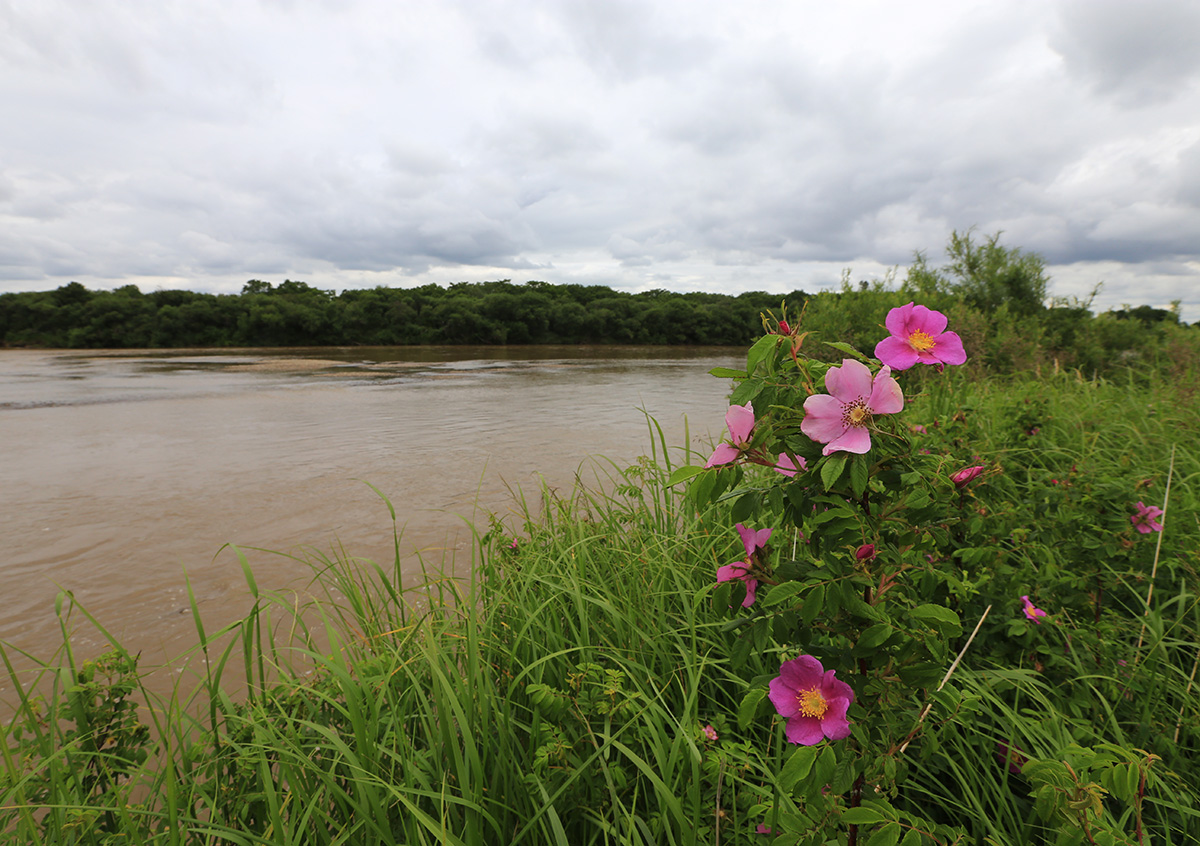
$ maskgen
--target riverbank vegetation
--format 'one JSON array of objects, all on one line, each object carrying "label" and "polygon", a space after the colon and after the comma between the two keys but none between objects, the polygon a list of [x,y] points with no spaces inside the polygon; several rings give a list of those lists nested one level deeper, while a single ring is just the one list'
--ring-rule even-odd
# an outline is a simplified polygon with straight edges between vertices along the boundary
[{"label": "riverbank vegetation", "polygon": [[411,288],[379,288],[334,292],[289,279],[277,285],[259,279],[247,282],[238,296],[163,289],[145,294],[131,284],[112,291],[94,291],[74,282],[52,291],[0,294],[0,347],[120,348],[543,344],[747,345],[763,331],[759,314],[786,301],[795,313],[807,303],[807,328],[852,343],[876,328],[861,319],[916,298],[948,313],[973,347],[974,363],[998,371],[1030,365],[1032,356],[1090,370],[1102,369],[1123,356],[1155,354],[1179,322],[1177,312],[1143,305],[1094,315],[1088,301],[1050,299],[1044,263],[1038,255],[1003,245],[997,235],[984,238],[955,232],[947,245],[948,265],[936,269],[919,253],[901,282],[852,283],[848,272],[837,291],[810,294],[797,290],[785,295],[750,292],[738,295],[652,291],[633,294],[605,287],[500,281]]},{"label": "riverbank vegetation", "polygon": [[[671,448],[652,424],[649,454],[631,467],[606,467],[606,483],[534,495],[517,519],[480,525],[472,560],[456,562],[463,579],[435,575],[405,585],[394,562],[309,555],[318,603],[297,609],[293,597],[258,589],[248,568],[247,616],[219,632],[208,631],[193,602],[198,641],[187,672],[201,675],[195,695],[156,696],[143,686],[144,668],[115,641],[101,659],[76,658],[69,641],[34,674],[20,673],[4,649],[17,716],[0,732],[0,831],[18,843],[689,844],[1186,844],[1200,839],[1200,531],[1197,482],[1200,478],[1200,347],[1190,331],[1174,326],[1133,354],[1096,346],[1097,361],[1065,361],[1036,337],[997,336],[992,324],[969,323],[979,307],[938,288],[935,277],[922,300],[945,311],[966,345],[967,364],[886,371],[869,355],[895,323],[893,294],[847,291],[844,336],[860,347],[875,382],[868,418],[847,413],[845,429],[871,418],[869,452],[823,451],[827,433],[795,421],[860,360],[848,344],[833,348],[807,333],[821,306],[770,316],[742,371],[720,371],[747,417],[731,417],[729,445],[718,453]],[[837,676],[784,702],[779,691],[800,679],[799,655]],[[939,352],[940,331],[927,321],[907,335],[924,352]],[[99,625],[63,596],[64,628]],[[886,381],[895,377],[904,394],[900,410]],[[972,361],[990,353],[1003,376]]]},{"label": "riverbank vegetation", "polygon": [[139,348],[224,347],[553,344],[745,345],[759,329],[758,314],[781,298],[759,292],[736,295],[655,291],[633,294],[601,286],[555,285],[533,281],[521,285],[503,281],[454,284],[446,288],[431,284],[409,289],[380,287],[336,293],[288,279],[279,285],[252,279],[238,296],[169,290],[143,294],[133,285],[110,291],[91,291],[74,282],[53,291],[0,295],[0,345],[66,348]]}]

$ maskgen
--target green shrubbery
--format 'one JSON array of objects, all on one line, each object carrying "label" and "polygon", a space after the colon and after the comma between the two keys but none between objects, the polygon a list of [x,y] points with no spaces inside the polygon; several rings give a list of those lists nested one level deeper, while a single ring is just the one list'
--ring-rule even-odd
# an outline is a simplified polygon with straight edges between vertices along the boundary
[{"label": "green shrubbery", "polygon": [[806,307],[805,327],[824,337],[866,348],[887,309],[915,300],[948,314],[973,351],[973,366],[993,372],[1057,366],[1104,374],[1132,359],[1160,357],[1184,334],[1175,312],[1143,306],[1092,316],[1089,302],[1050,300],[1044,262],[1035,254],[1002,245],[998,234],[978,240],[972,233],[952,233],[947,248],[948,264],[935,269],[920,252],[899,283],[891,275],[882,282],[852,286],[848,270],[838,291],[811,295],[797,290],[785,296],[754,292],[737,295],[654,291],[632,294],[595,286],[500,281],[398,289],[381,287],[336,293],[291,280],[276,285],[260,280],[247,281],[240,295],[218,295],[166,289],[144,295],[132,284],[113,291],[91,291],[74,282],[53,291],[0,294],[0,346],[71,348],[131,348],[515,344],[749,345],[761,330],[759,314],[786,301],[794,314]]},{"label": "green shrubbery", "polygon": [[[192,666],[211,668],[201,699],[159,698],[142,692],[133,657],[120,651],[91,665],[47,669],[40,682],[19,677],[30,697],[4,735],[0,825],[18,843],[772,843],[757,827],[774,827],[789,844],[817,826],[818,842],[843,842],[854,819],[863,842],[1057,843],[1094,842],[1191,843],[1200,835],[1200,717],[1193,677],[1200,640],[1195,478],[1198,399],[1158,373],[1120,382],[1087,380],[1071,373],[979,382],[950,369],[922,396],[911,395],[912,446],[933,479],[981,463],[986,471],[961,492],[948,482],[932,485],[925,522],[941,537],[934,558],[907,571],[933,581],[921,600],[953,611],[963,626],[911,690],[859,686],[851,739],[793,752],[764,698],[745,698],[775,675],[799,636],[857,686],[856,649],[843,669],[832,632],[856,611],[828,587],[818,602],[771,602],[767,591],[747,614],[714,573],[743,553],[726,500],[698,511],[664,483],[672,468],[662,451],[605,483],[612,495],[552,496],[520,525],[495,524],[484,534],[474,583],[399,584],[394,570],[314,557],[325,617],[295,613],[289,597],[258,596],[243,622],[222,633],[204,632]],[[774,572],[818,573],[856,583],[867,574],[853,563],[862,538],[822,541],[820,567],[803,539],[777,533],[769,547]],[[855,771],[843,767],[847,746],[868,738],[882,719],[910,745],[881,750],[879,773],[864,783],[859,811],[848,812]],[[1162,549],[1129,521],[1137,500],[1161,505],[1174,443],[1175,465]],[[933,690],[988,604],[993,608],[944,690]],[[231,699],[220,679],[230,661],[251,679],[250,694]],[[1048,613],[1036,626],[1023,614],[1022,594]],[[152,704],[130,723],[130,687]]]},{"label": "green shrubbery", "polygon": [[[1114,316],[1083,321],[1076,336],[1136,325],[1157,340],[1092,371],[1058,360],[1042,335],[1032,340],[972,321],[970,307],[940,303],[967,344],[966,365],[903,373],[904,410],[874,418],[870,453],[828,455],[801,430],[803,407],[832,363],[854,355],[807,333],[826,305],[817,298],[785,334],[766,335],[750,352],[733,399],[754,404],[756,424],[734,452],[771,457],[765,468],[736,462],[702,471],[704,454],[670,451],[658,435],[650,456],[562,499],[547,491],[519,522],[482,526],[469,581],[435,577],[402,585],[398,558],[383,567],[349,558],[309,558],[323,601],[306,609],[252,587],[246,618],[220,632],[207,632],[197,611],[196,695],[157,696],[144,689],[136,659],[119,647],[93,663],[77,661],[68,645],[34,677],[9,668],[17,715],[0,733],[0,832],[21,843],[865,844],[1194,843],[1200,836],[1200,571],[1196,481],[1200,474],[1196,349],[1186,329]],[[803,651],[854,689],[847,737],[794,746],[768,695],[772,679]],[[848,291],[839,301],[855,308],[851,337],[871,351],[889,308],[907,302],[906,293]],[[717,571],[742,557],[759,583],[757,601],[744,608],[741,580],[717,582]],[[1137,502],[1162,506],[1171,484],[1163,532],[1138,530]],[[774,530],[765,548],[746,553],[736,522]],[[781,451],[809,468],[788,478],[771,467]],[[235,664],[249,689],[235,694],[226,668]],[[1017,369],[1003,378],[987,372],[1000,360]]]},{"label": "green shrubbery", "polygon": [[[535,281],[518,286],[507,281],[455,284],[443,289],[433,284],[411,289],[381,288],[343,291],[340,295],[291,280],[276,285],[252,279],[239,295],[219,295],[173,290],[142,294],[132,285],[113,291],[91,291],[73,282],[54,291],[0,294],[0,346],[32,346],[66,348],[162,348],[248,346],[376,346],[430,344],[605,344],[744,345],[759,329],[758,313],[778,302],[778,296],[755,292],[738,295],[653,291],[631,295],[601,286],[551,285]],[[803,292],[794,292],[789,299],[803,299]]]}]

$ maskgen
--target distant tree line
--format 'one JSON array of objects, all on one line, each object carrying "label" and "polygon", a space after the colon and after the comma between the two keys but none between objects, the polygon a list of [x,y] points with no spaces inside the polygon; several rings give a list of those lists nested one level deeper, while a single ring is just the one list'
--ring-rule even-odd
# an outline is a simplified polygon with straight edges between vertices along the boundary
[{"label": "distant tree line", "polygon": [[[337,293],[288,279],[279,285],[251,279],[238,296],[165,289],[145,294],[131,284],[112,291],[92,291],[75,281],[52,291],[0,295],[0,345],[64,348],[171,348],[175,347],[526,344],[745,345],[763,331],[759,313],[779,306],[781,295],[754,292],[737,295],[652,291],[632,294],[601,286],[555,285],[534,281],[522,285],[504,281],[454,284],[446,288],[430,285],[407,289],[381,287]],[[802,303],[808,296],[798,291],[785,296],[789,302]]]},{"label": "distant tree line", "polygon": [[603,286],[557,285],[536,281],[516,285],[508,280],[403,289],[381,287],[336,293],[289,279],[278,285],[257,279],[247,282],[238,296],[165,289],[145,295],[133,284],[111,291],[93,291],[74,281],[53,291],[0,294],[0,347],[133,348],[396,345],[545,344],[746,345],[763,333],[763,312],[778,315],[785,300],[792,323],[818,344],[823,337],[850,338],[860,350],[871,351],[888,309],[914,300],[946,313],[965,342],[975,368],[1002,371],[1047,365],[1099,372],[1154,356],[1166,361],[1191,361],[1199,334],[1179,323],[1177,302],[1170,310],[1143,305],[1094,315],[1088,300],[1049,298],[1044,261],[1036,254],[1000,244],[999,234],[978,239],[969,231],[950,235],[947,265],[934,269],[919,251],[903,280],[852,283],[845,273],[839,290],[810,295],[798,290],[785,295],[754,292],[735,295],[654,291],[627,294]]}]

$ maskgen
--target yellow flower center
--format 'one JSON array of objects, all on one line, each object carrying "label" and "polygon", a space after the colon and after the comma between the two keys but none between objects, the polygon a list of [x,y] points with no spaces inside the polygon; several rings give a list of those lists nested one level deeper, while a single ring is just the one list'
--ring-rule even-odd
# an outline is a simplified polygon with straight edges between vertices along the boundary
[{"label": "yellow flower center", "polygon": [[866,426],[870,419],[871,415],[870,410],[862,400],[857,400],[844,406],[842,421],[844,425],[849,426],[861,427]]},{"label": "yellow flower center", "polygon": [[798,692],[797,701],[801,714],[806,717],[823,718],[828,708],[828,703],[821,693],[819,689],[814,688],[809,690]]},{"label": "yellow flower center", "polygon": [[918,330],[911,333],[908,338],[909,345],[916,351],[921,352],[928,350],[934,347],[936,343],[933,337],[926,333]]}]

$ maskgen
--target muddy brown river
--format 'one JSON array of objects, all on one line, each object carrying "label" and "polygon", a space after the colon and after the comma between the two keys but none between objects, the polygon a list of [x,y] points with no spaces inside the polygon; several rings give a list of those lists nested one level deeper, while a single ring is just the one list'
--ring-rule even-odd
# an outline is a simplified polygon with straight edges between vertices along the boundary
[{"label": "muddy brown river", "polygon": [[[0,350],[0,640],[45,657],[62,644],[54,597],[65,589],[148,665],[180,653],[197,640],[185,588],[185,570],[209,630],[246,614],[252,602],[232,543],[245,550],[261,589],[296,587],[312,574],[301,559],[308,549],[391,562],[391,524],[387,507],[371,485],[387,496],[397,511],[405,569],[415,578],[422,564],[460,570],[470,558],[468,522],[485,523],[484,513],[511,513],[515,487],[536,495],[541,482],[568,491],[578,473],[591,482],[609,466],[598,455],[623,465],[650,450],[644,410],[660,421],[671,445],[683,445],[685,414],[695,449],[722,433],[728,382],[707,375],[713,366],[735,367],[745,360],[737,349],[510,347],[181,351],[59,352]],[[100,651],[104,640],[77,616],[74,642],[82,653]],[[8,679],[0,679],[0,698],[9,690]]]}]

